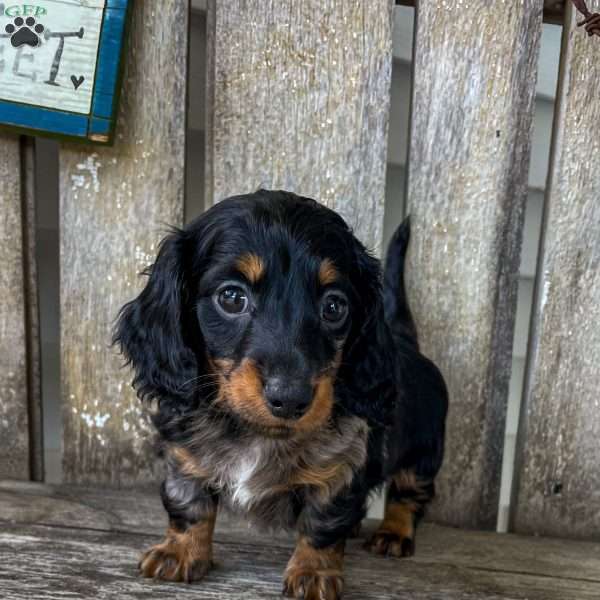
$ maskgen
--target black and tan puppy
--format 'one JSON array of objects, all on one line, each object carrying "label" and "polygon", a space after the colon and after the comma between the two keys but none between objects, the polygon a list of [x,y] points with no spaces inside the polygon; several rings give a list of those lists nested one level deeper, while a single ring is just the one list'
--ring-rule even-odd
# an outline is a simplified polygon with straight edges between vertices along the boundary
[{"label": "black and tan puppy", "polygon": [[136,371],[134,384],[141,398],[152,406],[153,420],[161,438],[168,469],[161,495],[171,523],[165,541],[143,555],[140,565],[143,576],[180,581],[199,580],[210,570],[212,537],[218,506],[239,513],[261,526],[296,528],[298,543],[284,575],[284,593],[295,598],[332,600],[341,597],[344,542],[364,517],[369,493],[389,481],[386,516],[367,546],[375,553],[409,557],[414,551],[415,526],[434,493],[434,478],[442,463],[447,396],[444,382],[437,368],[419,352],[415,332],[403,289],[403,265],[408,239],[408,224],[400,228],[391,242],[383,287],[379,262],[368,254],[339,215],[310,199],[283,192],[263,191],[222,201],[184,229],[172,232],[163,242],[143,293],[122,309],[115,338]]}]

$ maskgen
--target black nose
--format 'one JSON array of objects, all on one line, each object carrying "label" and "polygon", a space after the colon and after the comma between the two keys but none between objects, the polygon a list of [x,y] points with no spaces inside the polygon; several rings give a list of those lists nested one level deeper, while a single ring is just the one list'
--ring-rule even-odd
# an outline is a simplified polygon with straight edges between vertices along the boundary
[{"label": "black nose", "polygon": [[298,382],[291,382],[280,377],[271,377],[266,380],[264,386],[264,395],[270,410],[274,416],[286,419],[299,419],[308,409],[312,400],[313,390],[310,384]]}]

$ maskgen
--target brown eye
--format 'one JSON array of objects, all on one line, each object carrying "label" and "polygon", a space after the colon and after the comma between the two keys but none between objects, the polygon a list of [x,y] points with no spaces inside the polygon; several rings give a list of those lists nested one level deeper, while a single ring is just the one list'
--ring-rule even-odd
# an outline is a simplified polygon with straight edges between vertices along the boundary
[{"label": "brown eye", "polygon": [[242,288],[234,286],[228,286],[220,291],[217,296],[217,301],[220,308],[226,313],[232,315],[238,315],[246,312],[249,304],[247,294]]},{"label": "brown eye", "polygon": [[341,326],[345,321],[348,314],[348,303],[346,297],[338,293],[330,293],[323,298],[321,308],[321,319],[331,326]]}]

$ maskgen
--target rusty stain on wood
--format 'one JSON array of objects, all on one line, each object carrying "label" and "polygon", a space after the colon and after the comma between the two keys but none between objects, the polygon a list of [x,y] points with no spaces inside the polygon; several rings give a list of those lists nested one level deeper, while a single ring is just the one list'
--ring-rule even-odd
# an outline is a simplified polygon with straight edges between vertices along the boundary
[{"label": "rusty stain on wood", "polygon": [[230,2],[211,2],[209,12],[209,86],[207,176],[207,197],[210,202],[235,194],[250,192],[259,187],[285,189],[316,198],[341,213],[369,247],[379,252],[382,237],[387,138],[392,57],[392,0],[338,2],[310,0],[269,3],[237,0]]},{"label": "rusty stain on wood", "polygon": [[135,3],[115,148],[83,149],[79,146],[63,146],[60,157],[61,220],[61,326],[64,439],[64,472],[66,480],[73,482],[101,482],[116,485],[126,485],[155,479],[158,468],[153,449],[153,432],[141,411],[141,406],[130,386],[132,375],[129,369],[122,368],[123,359],[110,344],[113,323],[122,304],[136,295],[145,282],[137,274],[155,259],[158,241],[164,236],[167,225],[181,225],[183,221],[188,27],[188,1],[169,0],[162,3],[160,11],[146,2]]},{"label": "rusty stain on wood", "polygon": [[7,478],[30,479],[30,456],[28,402],[28,377],[26,327],[26,253],[23,235],[23,219],[20,140],[17,136],[2,135],[0,142],[0,236],[2,240],[2,263],[0,269],[0,294],[2,298],[0,305],[0,476]]},{"label": "rusty stain on wood", "polygon": [[[515,488],[516,502],[513,524],[515,531],[583,538],[600,539],[600,395],[600,325],[600,104],[598,100],[598,83],[600,79],[600,45],[587,37],[576,27],[577,15],[571,10],[570,26],[564,32],[555,129],[544,220],[544,236],[538,271],[530,349],[517,450],[519,457],[516,472]],[[600,12],[600,0],[587,3],[591,12]]]},{"label": "rusty stain on wood", "polygon": [[526,0],[522,2],[483,3],[478,9],[451,10],[441,2],[422,2],[418,11],[408,197],[413,229],[407,272],[409,295],[425,353],[439,365],[449,385],[450,401],[445,464],[437,481],[438,499],[429,514],[435,519],[452,525],[495,529],[496,524],[520,254],[530,148],[536,76],[542,20],[543,0]]}]

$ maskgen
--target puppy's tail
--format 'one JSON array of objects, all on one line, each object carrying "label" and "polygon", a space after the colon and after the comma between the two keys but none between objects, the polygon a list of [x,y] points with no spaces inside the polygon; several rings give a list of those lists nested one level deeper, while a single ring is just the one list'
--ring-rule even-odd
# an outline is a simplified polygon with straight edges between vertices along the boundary
[{"label": "puppy's tail", "polygon": [[406,255],[410,238],[410,217],[407,217],[398,228],[391,239],[387,253],[384,272],[384,282],[383,289],[385,317],[396,343],[407,343],[418,349],[418,339],[415,324],[408,303],[404,281],[404,271]]}]

